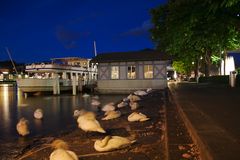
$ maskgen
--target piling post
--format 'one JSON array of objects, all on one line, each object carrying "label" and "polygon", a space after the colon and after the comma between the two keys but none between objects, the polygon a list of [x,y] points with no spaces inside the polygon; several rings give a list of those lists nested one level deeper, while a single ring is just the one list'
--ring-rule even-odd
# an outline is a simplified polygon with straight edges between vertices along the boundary
[{"label": "piling post", "polygon": [[26,99],[28,96],[27,92],[24,92],[24,98]]},{"label": "piling post", "polygon": [[53,95],[57,95],[57,79],[53,79]]},{"label": "piling post", "polygon": [[60,95],[60,81],[58,77],[56,79],[57,90],[57,94]]},{"label": "piling post", "polygon": [[76,95],[76,76],[73,76],[72,79],[72,94],[75,95]]},{"label": "piling post", "polygon": [[78,80],[78,91],[81,92],[82,92],[82,87],[83,85],[82,81],[82,77],[79,77]]},{"label": "piling post", "polygon": [[54,79],[53,80],[53,94],[55,95],[59,95],[60,93],[60,87],[58,74],[54,73],[56,74],[53,74]]}]

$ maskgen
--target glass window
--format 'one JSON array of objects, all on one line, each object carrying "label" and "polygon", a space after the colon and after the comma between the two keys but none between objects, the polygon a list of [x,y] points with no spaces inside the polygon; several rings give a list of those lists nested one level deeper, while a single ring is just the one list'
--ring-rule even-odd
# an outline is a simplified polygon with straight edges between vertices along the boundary
[{"label": "glass window", "polygon": [[119,79],[119,67],[117,66],[112,66],[111,69],[111,79]]},{"label": "glass window", "polygon": [[144,65],[144,78],[153,78],[153,65]]},{"label": "glass window", "polygon": [[128,70],[127,77],[129,79],[136,79],[136,66],[128,66]]}]

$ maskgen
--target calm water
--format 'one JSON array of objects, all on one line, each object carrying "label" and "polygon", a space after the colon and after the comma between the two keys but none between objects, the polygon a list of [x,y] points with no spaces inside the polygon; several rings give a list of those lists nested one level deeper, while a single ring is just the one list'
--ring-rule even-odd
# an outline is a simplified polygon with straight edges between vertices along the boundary
[{"label": "calm water", "polygon": [[[92,98],[83,98],[81,94],[76,95],[78,96],[73,96],[69,94],[63,94],[59,96],[46,95],[44,96],[34,96],[25,98],[18,92],[16,88],[12,87],[5,86],[1,86],[0,89],[0,140],[5,141],[11,141],[19,137],[16,130],[16,125],[18,121],[22,116],[29,120],[30,124],[30,133],[29,137],[52,135],[56,134],[62,131],[65,131],[71,128],[77,128],[77,123],[73,116],[74,109],[79,109],[86,108],[90,110],[96,110],[90,104]],[[99,101],[103,104],[110,102],[116,102],[121,100],[125,95],[100,95]],[[33,114],[37,108],[41,108],[44,112],[44,120],[38,120],[34,119]]]}]

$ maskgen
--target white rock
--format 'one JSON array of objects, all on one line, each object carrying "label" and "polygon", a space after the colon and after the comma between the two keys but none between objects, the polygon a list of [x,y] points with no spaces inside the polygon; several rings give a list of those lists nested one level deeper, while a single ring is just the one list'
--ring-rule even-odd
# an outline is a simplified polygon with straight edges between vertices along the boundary
[{"label": "white rock", "polygon": [[102,107],[102,111],[107,112],[107,111],[111,111],[115,110],[115,107],[113,102],[112,102],[110,103],[109,103],[105,105]]},{"label": "white rock", "polygon": [[78,156],[72,151],[68,150],[68,146],[67,143],[61,140],[56,140],[50,145],[56,149],[51,153],[50,158],[50,160],[78,160]]},{"label": "white rock", "polygon": [[85,98],[89,97],[90,95],[86,93],[85,94],[84,93],[82,97]]},{"label": "white rock", "polygon": [[128,146],[135,142],[135,140],[132,140],[134,141],[128,139],[128,138],[117,136],[106,136],[104,139],[100,140],[96,140],[94,144],[95,151],[96,150],[100,152],[109,151],[110,151],[123,148]]},{"label": "white rock", "polygon": [[100,97],[96,95],[91,98],[98,100],[99,98]]},{"label": "white rock", "polygon": [[129,105],[131,108],[131,110],[135,110],[139,108],[139,104],[136,102],[130,102]]},{"label": "white rock", "polygon": [[95,115],[93,112],[87,112],[84,114],[79,116],[77,120],[78,124],[78,127],[82,129],[83,131],[87,132],[91,132],[91,131],[95,132],[106,133],[104,129],[100,126],[100,123],[96,120]]},{"label": "white rock", "polygon": [[140,90],[136,91],[135,90],[134,94],[140,96],[148,95],[147,94],[147,92]]},{"label": "white rock", "polygon": [[99,106],[101,104],[98,100],[94,99],[91,101],[91,105],[95,106]]},{"label": "white rock", "polygon": [[108,120],[117,118],[121,116],[121,112],[119,111],[109,111],[104,114],[107,115],[103,118],[101,119],[104,120]]},{"label": "white rock", "polygon": [[152,88],[147,88],[146,92],[148,93],[152,91]]},{"label": "white rock", "polygon": [[131,102],[135,102],[141,100],[141,98],[139,96],[130,94],[128,97],[128,98],[130,101]]},{"label": "white rock", "polygon": [[80,116],[81,113],[80,110],[74,110],[73,116],[76,117]]},{"label": "white rock", "polygon": [[30,132],[29,131],[28,124],[29,124],[28,120],[24,119],[26,118],[21,118],[17,124],[16,127],[17,131],[19,135],[24,136],[28,135]]},{"label": "white rock", "polygon": [[127,96],[125,99],[124,97],[122,101],[127,103],[128,101],[129,103],[129,100]]},{"label": "white rock", "polygon": [[41,109],[36,109],[34,112],[34,118],[38,119],[42,119],[43,117],[43,110]]},{"label": "white rock", "polygon": [[141,113],[134,112],[128,116],[128,121],[132,122],[136,121],[140,121],[140,122],[149,120],[151,118],[149,118],[145,115]]},{"label": "white rock", "polygon": [[121,102],[116,106],[119,108],[121,108],[127,106],[128,104],[129,103],[123,101]]}]

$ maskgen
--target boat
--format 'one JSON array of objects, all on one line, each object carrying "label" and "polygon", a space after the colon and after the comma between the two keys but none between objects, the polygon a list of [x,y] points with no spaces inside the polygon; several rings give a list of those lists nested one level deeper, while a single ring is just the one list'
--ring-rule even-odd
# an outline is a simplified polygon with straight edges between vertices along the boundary
[{"label": "boat", "polygon": [[60,91],[74,90],[73,87],[79,88],[85,85],[95,85],[97,78],[97,66],[90,64],[90,59],[75,57],[65,57],[63,58],[54,58],[50,60],[52,61],[46,62],[41,62],[37,63],[27,64],[25,70],[27,74],[17,79],[17,85],[19,90],[24,93],[33,92],[42,92],[47,91],[52,92],[55,94],[60,94]]}]

